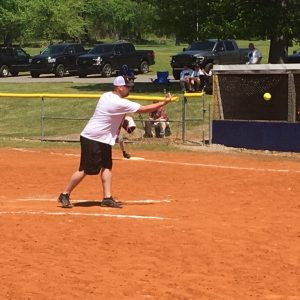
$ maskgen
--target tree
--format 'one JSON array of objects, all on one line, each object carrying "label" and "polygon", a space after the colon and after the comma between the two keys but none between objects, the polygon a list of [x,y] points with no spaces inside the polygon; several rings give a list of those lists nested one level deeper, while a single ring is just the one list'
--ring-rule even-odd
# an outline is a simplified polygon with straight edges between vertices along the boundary
[{"label": "tree", "polygon": [[58,0],[29,0],[27,10],[27,18],[30,25],[30,35],[35,39],[45,39],[51,42],[56,39],[62,40],[66,40],[70,39],[75,40],[80,40],[83,30],[83,19],[81,15],[81,12],[83,4],[83,0],[66,0],[62,1]]},{"label": "tree", "polygon": [[149,0],[156,8],[157,23],[160,30],[169,33],[173,32],[176,36],[187,42],[195,39],[212,38],[230,38],[253,39],[259,38],[270,39],[269,63],[281,63],[285,61],[288,51],[288,46],[292,43],[294,39],[300,39],[300,0],[271,0],[267,1],[261,0],[208,0],[204,1],[200,0],[183,1],[175,0],[171,1]]},{"label": "tree", "polygon": [[299,0],[271,0],[267,1],[255,0],[237,0],[235,6],[239,11],[237,20],[237,24],[240,28],[240,32],[244,37],[247,33],[250,39],[257,37],[270,39],[269,63],[281,63],[285,62],[288,52],[288,46],[292,43],[294,39],[300,39],[300,5]]},{"label": "tree", "polygon": [[26,21],[24,16],[25,6],[24,1],[18,0],[1,0],[0,13],[0,25],[2,37],[4,44],[10,44],[17,39],[21,39],[24,32]]}]

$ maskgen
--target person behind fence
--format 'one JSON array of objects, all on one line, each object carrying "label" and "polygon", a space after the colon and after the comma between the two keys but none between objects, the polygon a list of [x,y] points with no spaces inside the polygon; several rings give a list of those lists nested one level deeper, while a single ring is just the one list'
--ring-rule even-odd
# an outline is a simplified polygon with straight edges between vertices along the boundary
[{"label": "person behind fence", "polygon": [[135,71],[130,70],[128,66],[129,65],[124,64],[123,66],[122,64],[120,71],[117,72],[117,75],[120,76],[127,77],[128,79],[129,80],[134,82],[134,81],[136,78],[134,72]]},{"label": "person behind fence", "polygon": [[[136,125],[132,117],[128,116],[125,116],[125,117],[121,125],[121,126],[126,132],[130,134],[133,133],[136,128]],[[121,150],[124,158],[129,159],[131,158],[131,155],[126,151],[125,146],[124,138],[122,134],[121,133],[121,129],[117,138],[116,143],[118,143]]]},{"label": "person behind fence", "polygon": [[120,149],[122,152],[123,157],[127,159],[130,159],[131,155],[127,152],[125,148],[125,144],[123,135],[119,134],[116,141],[119,145]]},{"label": "person behind fence", "polygon": [[193,91],[202,91],[204,86],[204,80],[205,74],[204,70],[199,66],[201,65],[196,64],[194,69],[191,75],[190,80],[190,90]]},{"label": "person behind fence", "polygon": [[203,80],[204,78],[204,82],[203,91],[207,94],[212,94],[212,73],[213,65],[212,63],[208,63],[203,70],[204,75]]},{"label": "person behind fence", "polygon": [[255,48],[254,44],[253,43],[249,43],[248,48],[249,48],[248,57],[248,62],[245,64],[258,64],[260,63],[262,59],[262,55],[259,49]]},{"label": "person behind fence", "polygon": [[185,92],[186,91],[190,91],[191,89],[190,79],[193,72],[194,71],[187,66],[184,66],[184,68],[180,73],[180,83],[181,91]]},{"label": "person behind fence", "polygon": [[[171,134],[170,130],[169,119],[169,118],[164,107],[160,107],[155,111],[149,113],[149,119],[145,121],[145,137],[155,137],[162,138]],[[153,103],[157,103],[159,101],[153,101]]]},{"label": "person behind fence", "polygon": [[98,102],[94,113],[81,133],[80,137],[81,155],[79,168],[72,175],[63,191],[57,199],[63,208],[71,208],[70,196],[72,192],[83,179],[88,175],[96,175],[100,174],[103,192],[103,199],[100,203],[100,206],[107,207],[118,208],[122,207],[121,203],[115,200],[112,196],[112,169],[113,165],[112,156],[112,147],[115,143],[120,131],[121,125],[127,113],[148,113],[157,110],[166,105],[171,101],[172,97],[170,93],[166,94],[162,102],[144,105],[125,99],[129,94],[130,90],[134,83],[123,76],[118,76],[113,80],[114,87],[113,91],[103,93]]}]

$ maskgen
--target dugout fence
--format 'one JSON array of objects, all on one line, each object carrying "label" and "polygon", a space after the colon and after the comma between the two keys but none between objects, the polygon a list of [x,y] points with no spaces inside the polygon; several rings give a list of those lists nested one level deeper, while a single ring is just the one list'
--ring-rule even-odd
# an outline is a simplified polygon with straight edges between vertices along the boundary
[{"label": "dugout fence", "polygon": [[[287,151],[300,151],[300,68],[299,64],[280,64],[276,65],[268,64],[260,65],[247,65],[215,66],[213,70],[214,77],[213,81],[212,116],[212,142],[216,144],[222,144],[226,146],[268,150]],[[271,99],[265,101],[264,96],[265,93],[271,93]]]}]

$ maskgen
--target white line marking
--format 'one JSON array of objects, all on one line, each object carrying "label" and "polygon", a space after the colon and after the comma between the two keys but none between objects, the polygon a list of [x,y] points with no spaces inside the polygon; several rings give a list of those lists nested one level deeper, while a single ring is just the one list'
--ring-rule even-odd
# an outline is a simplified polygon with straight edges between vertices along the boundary
[{"label": "white line marking", "polygon": [[267,169],[262,168],[242,167],[232,166],[218,165],[210,164],[194,163],[190,163],[176,162],[168,161],[154,160],[146,159],[143,161],[148,162],[160,163],[169,164],[173,164],[185,166],[202,167],[216,168],[223,169],[242,170],[256,171],[263,172],[275,172],[286,173],[291,172],[300,173],[300,170],[277,169],[273,169],[265,168]]},{"label": "white line marking", "polygon": [[36,211],[12,211],[10,212],[0,211],[0,215],[44,215],[65,216],[81,216],[102,217],[109,217],[122,218],[139,219],[160,220],[165,220],[170,218],[166,218],[157,216],[151,216],[131,215],[110,214],[92,213],[86,213],[66,212],[56,212]]},{"label": "white line marking", "polygon": [[[254,171],[259,172],[263,172],[294,173],[300,173],[300,170],[277,169],[265,168],[240,167],[235,166],[217,165],[213,164],[193,163],[179,162],[165,161],[159,160],[143,159],[139,160],[139,158],[137,161],[149,162],[165,164],[171,164],[185,166],[189,166],[196,167],[224,169],[237,170]],[[59,153],[51,152],[51,154],[56,155],[74,156],[78,157],[80,156],[79,154],[63,153]],[[41,152],[39,151],[34,151],[23,149],[16,148],[12,148],[13,150],[25,152]],[[112,158],[115,160],[123,160],[123,158]]]},{"label": "white line marking", "polygon": [[129,203],[171,203],[171,200],[152,200],[148,199],[150,200],[128,200],[122,201],[120,202]]},{"label": "white line marking", "polygon": [[23,152],[35,153],[39,153],[41,151],[31,150],[20,148],[12,148],[13,150]]},{"label": "white line marking", "polygon": [[49,153],[52,155],[66,156],[71,157],[80,157],[80,155],[79,154],[65,153],[51,152]]},{"label": "white line marking", "polygon": [[[161,200],[145,199],[147,200],[121,200],[122,203],[144,203],[148,204],[155,203],[171,203],[172,200],[163,199]],[[55,201],[56,203],[57,199],[55,198],[19,198],[15,200],[10,200],[10,202],[17,201],[48,201],[52,202]],[[90,202],[95,201],[95,203],[102,201],[100,200],[93,200],[83,199],[80,199],[76,200],[71,200],[71,202],[75,203],[79,203]]]}]

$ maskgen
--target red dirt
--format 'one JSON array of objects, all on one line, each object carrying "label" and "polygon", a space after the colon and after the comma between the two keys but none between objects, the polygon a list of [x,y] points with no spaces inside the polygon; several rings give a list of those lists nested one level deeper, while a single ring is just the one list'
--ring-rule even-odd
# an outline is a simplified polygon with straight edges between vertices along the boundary
[{"label": "red dirt", "polygon": [[[113,190],[116,197],[125,203],[123,209],[100,208],[97,203],[102,194],[98,176],[87,177],[72,194],[72,200],[87,200],[70,209],[61,209],[55,200],[78,165],[79,150],[32,150],[0,149],[0,164],[2,172],[0,202],[0,299],[103,299],[107,300],[126,299],[134,300],[145,299],[165,300],[204,299],[300,299],[299,228],[300,160],[287,158],[261,155],[181,152],[176,153],[140,152],[134,154],[147,160],[132,161],[115,159],[113,171]],[[130,201],[130,200],[170,200],[151,204]],[[162,219],[129,218],[131,216],[161,217]],[[120,157],[117,148],[113,156]],[[106,217],[119,214],[124,217]]]}]

